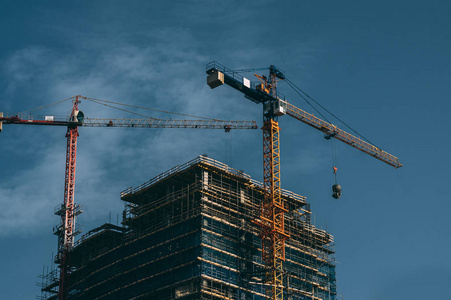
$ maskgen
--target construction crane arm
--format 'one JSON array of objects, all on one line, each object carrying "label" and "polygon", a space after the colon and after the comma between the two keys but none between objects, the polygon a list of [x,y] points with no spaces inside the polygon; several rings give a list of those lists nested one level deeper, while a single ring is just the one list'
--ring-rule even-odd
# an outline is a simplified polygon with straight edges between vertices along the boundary
[{"label": "construction crane arm", "polygon": [[211,129],[257,129],[258,127],[255,121],[234,121],[212,120],[174,120],[152,119],[110,119],[88,118],[83,121],[81,126],[90,127],[127,127],[150,128],[188,128]]},{"label": "construction crane arm", "polygon": [[315,128],[325,133],[327,139],[331,138],[335,138],[380,160],[396,168],[404,166],[400,163],[398,158],[365,141],[346,132],[338,128],[334,125],[323,120],[317,117],[312,114],[308,113],[297,107],[284,101],[280,100],[282,106],[285,106],[286,110],[286,114]]},{"label": "construction crane arm", "polygon": [[[396,168],[404,166],[399,162],[398,158],[363,140],[336,127],[336,126],[316,117],[312,114],[308,113],[284,100],[284,96],[278,92],[277,99],[269,94],[264,84],[256,85],[236,72],[227,68],[216,62],[210,62],[207,66],[207,83],[212,89],[225,83],[238,90],[244,94],[246,98],[256,103],[272,103],[274,107],[266,107],[265,110],[271,110],[274,115],[280,116],[286,114],[311,126],[325,133],[327,138],[335,138]],[[284,74],[280,72],[275,75],[280,79],[284,79]]]},{"label": "construction crane arm", "polygon": [[0,123],[9,124],[42,125],[61,126],[100,127],[123,127],[146,128],[186,128],[209,129],[223,129],[227,130],[236,129],[257,129],[258,127],[255,121],[234,121],[212,120],[174,120],[152,119],[117,119],[95,118],[86,118],[81,122],[54,120],[48,117],[43,120],[28,118],[30,119],[24,119],[17,116],[10,117],[0,117]]}]

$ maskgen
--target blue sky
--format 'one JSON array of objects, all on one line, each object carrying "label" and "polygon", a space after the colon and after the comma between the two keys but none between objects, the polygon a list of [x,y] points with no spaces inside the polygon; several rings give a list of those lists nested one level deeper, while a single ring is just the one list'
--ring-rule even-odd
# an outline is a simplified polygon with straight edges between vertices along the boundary
[{"label": "blue sky", "polygon": [[[320,1],[200,1],[79,1],[75,2],[3,1],[0,5],[0,111],[14,113],[64,99],[78,94],[158,109],[231,120],[257,120],[261,126],[262,109],[226,85],[212,91],[206,84],[205,65],[214,59],[232,69],[267,67],[272,64],[284,70],[288,78],[377,145],[400,159],[404,167],[397,170],[336,140],[338,179],[344,190],[341,200],[331,198],[332,172],[332,145],[319,132],[287,116],[280,118],[282,187],[308,197],[314,212],[316,226],[326,228],[335,236],[338,292],[345,300],[412,299],[449,299],[448,285],[451,281],[449,197],[450,142],[447,136],[450,130],[451,6],[447,1]],[[220,131],[186,130],[140,130],[81,128],[80,133],[77,166],[76,201],[86,209],[79,219],[87,231],[107,221],[111,212],[113,223],[123,207],[118,194],[125,188],[138,185],[164,171],[204,153],[244,171],[257,180],[262,180],[262,139],[260,130],[235,131],[228,135]],[[65,128],[6,126],[0,136],[0,207],[0,291],[2,299],[32,299],[40,293],[35,284],[44,265],[49,265],[57,243],[51,228],[59,222],[52,209],[63,201],[65,146]],[[134,117],[84,101],[80,106],[88,117]],[[291,103],[310,112],[314,111],[282,82],[278,87]],[[65,103],[42,112],[46,114],[68,114],[71,104]],[[162,118],[178,118],[173,115],[153,114]]]}]

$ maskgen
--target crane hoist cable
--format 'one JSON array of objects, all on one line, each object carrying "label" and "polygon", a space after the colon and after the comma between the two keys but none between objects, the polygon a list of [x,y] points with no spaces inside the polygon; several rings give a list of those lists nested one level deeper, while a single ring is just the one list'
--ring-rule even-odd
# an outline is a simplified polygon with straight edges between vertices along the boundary
[{"label": "crane hoist cable", "polygon": [[45,105],[41,106],[31,109],[20,112],[19,112],[20,114],[29,113],[33,111],[38,111],[51,106],[67,101],[74,99],[76,97],[72,97],[68,98],[58,101]]},{"label": "crane hoist cable", "polygon": [[[357,134],[361,136],[370,143],[374,145],[374,144],[353,129],[332,113],[301,89],[298,87],[288,79],[285,79],[288,85],[302,98],[316,111],[328,122],[331,123],[326,117],[307,100],[307,97],[313,101],[327,112],[353,131]],[[336,152],[335,139],[332,139],[332,145],[331,143],[332,151],[332,166],[335,182],[332,186],[332,192],[333,190],[332,198],[338,199],[341,197],[342,193],[341,185],[338,184],[337,179],[337,163]],[[326,136],[326,139],[330,140],[330,136]]]},{"label": "crane hoist cable", "polygon": [[225,135],[225,144],[224,148],[225,154],[225,163],[230,166],[234,165],[233,164],[233,133],[231,130],[230,134]]},{"label": "crane hoist cable", "polygon": [[335,183],[332,187],[333,194],[332,195],[333,198],[338,199],[340,198],[342,193],[341,186],[338,184],[337,179],[337,172],[338,170],[337,165],[336,146],[335,140],[334,138],[331,144],[332,154],[332,166],[335,182]]},{"label": "crane hoist cable", "polygon": [[[381,149],[376,145],[364,136],[358,132],[349,125],[342,120],[326,108],[313,98],[300,88],[297,86],[287,78],[285,78],[285,82],[292,88],[311,106],[323,117],[325,118],[327,122],[332,123],[326,119],[324,115],[320,113],[317,109],[313,107],[313,105],[306,100],[306,97],[313,101],[315,103],[340,122],[356,134],[363,138],[365,140],[369,143],[378,148]],[[301,93],[305,95],[306,96],[302,96]]]},{"label": "crane hoist cable", "polygon": [[100,102],[99,101],[87,98],[85,100],[102,105],[119,110],[130,113],[144,117],[150,119],[157,120],[161,120],[156,118],[150,116],[141,114],[131,111],[117,107],[115,107],[115,106]]},{"label": "crane hoist cable", "polygon": [[[298,91],[299,89],[302,93],[303,91],[295,86],[292,82],[287,79],[286,80],[287,84],[302,98],[304,99],[306,103],[310,105],[315,111],[329,123],[331,123],[320,111],[307,100],[307,98]],[[315,102],[316,104],[316,101]]]},{"label": "crane hoist cable", "polygon": [[[80,97],[83,99],[97,104],[102,105],[119,110],[129,113],[141,116],[149,119],[156,120],[162,120],[148,115],[141,114],[128,110],[117,107],[109,104],[113,104],[141,109],[169,114],[177,115],[207,120],[220,121],[225,121],[225,120],[213,118],[199,116],[174,112],[156,109],[134,105],[126,104],[118,102],[107,100],[88,97]],[[35,111],[39,111],[54,105],[75,99],[75,96],[44,105],[20,112],[18,114],[23,114],[28,113],[30,114]]]},{"label": "crane hoist cable", "polygon": [[134,105],[126,104],[121,103],[112,101],[99,99],[93,98],[85,98],[87,101],[92,100],[119,105],[137,108],[147,110],[177,115],[190,117],[203,119],[208,120],[220,121],[224,121],[224,120],[212,118],[198,116],[186,114],[178,113],[162,110],[155,109],[151,108],[143,107]]}]

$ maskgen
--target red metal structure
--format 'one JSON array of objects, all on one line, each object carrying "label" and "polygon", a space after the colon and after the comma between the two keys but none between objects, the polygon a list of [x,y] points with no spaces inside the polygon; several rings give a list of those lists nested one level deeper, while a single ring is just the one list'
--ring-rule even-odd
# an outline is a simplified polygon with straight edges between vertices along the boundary
[{"label": "red metal structure", "polygon": [[[67,298],[67,289],[65,288],[68,283],[70,271],[70,251],[73,246],[74,240],[75,220],[74,197],[75,182],[76,160],[76,156],[78,132],[78,125],[68,126],[66,136],[67,140],[66,157],[65,182],[63,211],[61,213],[61,223],[63,226],[59,236],[58,247],[58,258],[60,261],[60,275],[58,299],[62,300]],[[78,112],[79,96],[76,96],[71,114],[69,119],[75,121],[76,115]]]},{"label": "red metal structure", "polygon": [[141,128],[184,128],[207,129],[222,129],[228,132],[232,129],[257,129],[256,121],[226,121],[211,119],[213,120],[173,120],[151,119],[116,119],[84,118],[84,114],[78,108],[81,99],[89,99],[79,95],[72,98],[73,106],[69,119],[63,121],[53,120],[53,117],[45,120],[35,120],[30,117],[27,119],[20,118],[19,115],[9,117],[9,116],[4,117],[0,112],[0,131],[1,133],[3,123],[8,124],[42,125],[59,126],[67,126],[66,138],[67,138],[65,179],[64,200],[63,204],[56,209],[55,214],[61,216],[60,225],[54,228],[54,232],[58,237],[58,253],[56,259],[60,269],[58,290],[53,292],[58,293],[58,300],[64,300],[68,298],[67,291],[69,284],[71,269],[71,251],[73,247],[75,236],[80,232],[76,230],[76,216],[83,212],[81,207],[75,204],[75,180],[77,149],[78,127],[118,127]]}]

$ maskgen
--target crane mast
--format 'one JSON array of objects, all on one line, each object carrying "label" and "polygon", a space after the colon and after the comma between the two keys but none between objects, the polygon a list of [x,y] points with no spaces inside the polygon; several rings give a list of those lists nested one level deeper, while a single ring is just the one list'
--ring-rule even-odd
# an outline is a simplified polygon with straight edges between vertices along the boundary
[{"label": "crane mast", "polygon": [[[262,259],[267,267],[265,274],[265,281],[267,285],[266,292],[268,296],[277,299],[283,299],[283,263],[285,260],[285,240],[290,236],[285,232],[284,223],[284,214],[286,210],[281,194],[280,167],[280,156],[279,127],[276,115],[273,110],[273,101],[268,101],[269,109],[264,109],[263,120],[263,186],[264,190],[260,221],[261,229],[262,251]],[[276,98],[277,78],[276,73],[272,67],[270,73],[269,83],[265,81],[261,87],[269,92],[273,98]]]},{"label": "crane mast", "polygon": [[[68,126],[66,136],[67,140],[66,157],[65,179],[64,200],[61,215],[61,223],[62,228],[59,232],[58,241],[59,245],[58,250],[58,258],[60,261],[60,275],[58,295],[58,300],[63,300],[67,298],[67,289],[71,265],[70,260],[71,249],[72,249],[74,242],[74,235],[76,215],[74,197],[75,180],[76,160],[78,129],[77,125]],[[79,96],[76,96],[71,113],[70,120],[75,120],[78,113]]]},{"label": "crane mast", "polygon": [[338,128],[334,125],[320,119],[288,103],[277,91],[277,81],[286,79],[284,73],[273,65],[269,66],[269,78],[255,74],[262,83],[256,85],[246,78],[216,62],[210,62],[207,66],[207,83],[212,89],[224,84],[228,85],[243,93],[246,98],[254,102],[263,104],[263,174],[264,182],[263,187],[264,191],[261,209],[260,219],[254,221],[261,226],[262,254],[262,259],[266,267],[265,275],[266,293],[270,299],[282,300],[284,296],[283,264],[285,260],[285,242],[289,237],[289,233],[285,232],[284,223],[284,214],[287,210],[281,196],[280,161],[280,146],[278,117],[286,114],[315,128],[325,133],[327,139],[335,138],[372,156],[396,168],[403,167],[398,158]]},{"label": "crane mast", "polygon": [[255,121],[228,121],[212,119],[200,120],[169,120],[150,118],[152,119],[120,119],[84,118],[84,113],[78,110],[78,106],[81,98],[87,99],[79,95],[73,98],[73,105],[69,120],[54,120],[52,116],[43,120],[31,118],[31,116],[25,119],[19,115],[5,117],[0,111],[0,133],[4,124],[44,125],[51,126],[67,126],[66,139],[67,139],[65,175],[64,202],[56,209],[55,214],[60,216],[60,225],[54,228],[54,232],[58,237],[58,247],[57,262],[60,269],[58,291],[53,291],[58,294],[58,300],[64,300],[68,298],[68,291],[71,269],[71,251],[73,247],[75,235],[79,232],[76,229],[76,216],[83,212],[81,207],[75,204],[74,194],[75,188],[75,178],[77,150],[78,128],[83,126],[86,127],[118,127],[141,128],[178,128],[211,129],[224,129],[226,133],[234,129],[257,129],[258,127]]},{"label": "crane mast", "polygon": [[284,285],[284,271],[283,264],[285,260],[285,241],[289,238],[289,234],[285,230],[285,226],[284,215],[287,210],[281,196],[280,163],[280,149],[278,117],[280,114],[277,108],[278,101],[277,92],[277,79],[284,79],[283,73],[274,66],[270,67],[269,81],[265,76],[258,76],[262,83],[252,90],[250,81],[243,78],[241,82],[223,71],[218,69],[216,63],[210,63],[207,67],[207,74],[209,74],[207,82],[211,88],[215,88],[225,82],[235,88],[243,92],[247,98],[257,103],[263,103],[263,200],[261,206],[260,219],[255,221],[260,225],[261,229],[260,235],[262,243],[262,260],[266,267],[264,280],[265,282],[265,290],[268,297],[272,299],[283,299]]}]

